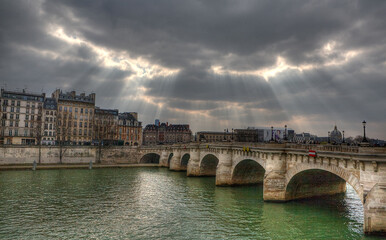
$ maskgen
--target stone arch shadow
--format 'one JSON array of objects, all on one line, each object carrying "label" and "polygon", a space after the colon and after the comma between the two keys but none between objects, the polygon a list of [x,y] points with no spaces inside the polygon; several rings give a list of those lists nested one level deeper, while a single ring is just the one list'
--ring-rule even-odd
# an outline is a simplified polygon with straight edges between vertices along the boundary
[{"label": "stone arch shadow", "polygon": [[262,159],[257,160],[252,158],[245,158],[238,161],[237,161],[235,165],[232,167],[231,176],[231,181],[232,185],[248,185],[261,184],[263,183],[266,170],[265,167],[265,163]]},{"label": "stone arch shadow", "polygon": [[146,154],[142,156],[139,162],[139,163],[148,164],[159,164],[160,160],[160,155],[157,153],[146,153]]},{"label": "stone arch shadow", "polygon": [[216,176],[217,167],[219,162],[219,158],[215,155],[210,153],[208,154],[206,154],[201,160],[199,166],[200,171],[200,176]]},{"label": "stone arch shadow", "polygon": [[332,195],[344,192],[346,191],[346,183],[350,184],[354,189],[363,204],[363,191],[360,185],[359,179],[350,172],[342,168],[335,166],[324,166],[312,164],[313,165],[299,165],[287,171],[286,175],[285,192],[285,200],[291,200],[321,196],[326,195]]},{"label": "stone arch shadow", "polygon": [[187,169],[188,163],[190,159],[190,154],[188,153],[186,153],[182,155],[180,162],[180,166],[181,170],[186,171]]}]

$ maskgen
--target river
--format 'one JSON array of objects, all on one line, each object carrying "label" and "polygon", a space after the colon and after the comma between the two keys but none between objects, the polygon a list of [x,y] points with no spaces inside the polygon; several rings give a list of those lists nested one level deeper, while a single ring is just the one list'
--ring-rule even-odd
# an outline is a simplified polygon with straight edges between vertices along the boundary
[{"label": "river", "polygon": [[352,187],[344,194],[316,199],[294,201],[285,203],[263,203],[262,186],[222,187],[215,187],[215,177],[187,178],[185,172],[172,172],[164,168],[143,168],[76,170],[5,171],[0,172],[0,239],[367,239],[380,239],[363,235],[363,206]]}]

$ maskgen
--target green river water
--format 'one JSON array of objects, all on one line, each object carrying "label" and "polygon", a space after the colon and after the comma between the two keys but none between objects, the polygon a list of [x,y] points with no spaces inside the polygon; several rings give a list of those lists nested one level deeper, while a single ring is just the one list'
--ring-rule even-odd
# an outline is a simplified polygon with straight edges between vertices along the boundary
[{"label": "green river water", "polygon": [[185,172],[172,172],[163,168],[127,168],[121,169],[71,170],[11,171],[0,172],[0,239],[367,239],[381,239],[363,235],[363,206],[354,190],[349,186],[347,193],[330,197],[281,203],[265,203],[262,198],[262,186],[222,187],[215,187],[215,178],[187,178]]}]

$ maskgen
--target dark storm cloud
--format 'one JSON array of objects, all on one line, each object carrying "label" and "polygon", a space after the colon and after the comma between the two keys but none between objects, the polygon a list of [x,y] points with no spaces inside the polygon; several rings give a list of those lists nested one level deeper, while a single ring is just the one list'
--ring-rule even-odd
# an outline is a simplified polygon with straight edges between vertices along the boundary
[{"label": "dark storm cloud", "polygon": [[[277,122],[302,117],[318,115],[326,121],[343,118],[351,127],[353,122],[366,117],[385,127],[386,31],[386,1],[229,1],[167,1],[73,0],[65,1],[1,1],[0,6],[0,80],[12,88],[21,88],[28,84],[33,90],[63,88],[97,92],[97,104],[113,108],[127,108],[139,104],[146,113],[145,119],[162,116],[189,122],[191,115],[171,110],[208,111],[210,117],[222,119],[230,117],[229,106],[235,106],[238,110],[238,121],[252,125],[264,125],[271,120]],[[48,31],[60,27],[67,36],[117,52],[125,51],[133,58],[139,57],[159,66],[179,70],[178,75],[146,77],[128,84],[125,79],[133,74],[133,69],[124,70],[105,66],[95,50],[85,43],[71,45],[51,35]],[[276,64],[279,56],[292,66],[314,66],[302,71],[288,69],[269,78],[268,83],[264,78],[242,71],[254,71],[272,67]],[[141,102],[135,97],[141,87],[146,89],[144,97],[163,104],[162,112],[153,105]],[[220,66],[225,73],[217,74],[211,70],[215,66]],[[132,102],[126,104],[119,99],[131,95]],[[356,57],[346,60],[349,51],[356,53]],[[227,75],[227,71],[236,73]]]}]

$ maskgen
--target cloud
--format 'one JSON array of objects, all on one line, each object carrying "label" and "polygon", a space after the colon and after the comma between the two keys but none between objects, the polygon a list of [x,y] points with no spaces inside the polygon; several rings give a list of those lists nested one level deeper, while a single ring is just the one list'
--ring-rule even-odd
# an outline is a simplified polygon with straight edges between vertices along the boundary
[{"label": "cloud", "polygon": [[53,0],[23,1],[1,1],[0,9],[0,80],[10,88],[23,88],[28,86],[29,90],[50,92],[57,88],[97,93],[97,104],[106,108],[118,108],[123,111],[138,111],[144,122],[149,124],[155,118],[171,122],[189,122],[195,130],[220,130],[245,126],[293,125],[296,131],[308,131],[323,135],[337,122],[350,135],[360,134],[361,128],[356,125],[365,119],[369,122],[369,136],[386,138],[385,112],[386,44],[386,23],[384,15],[386,5],[384,1],[255,1],[193,1],[183,2],[175,0],[161,1],[85,1],[59,1]]}]

